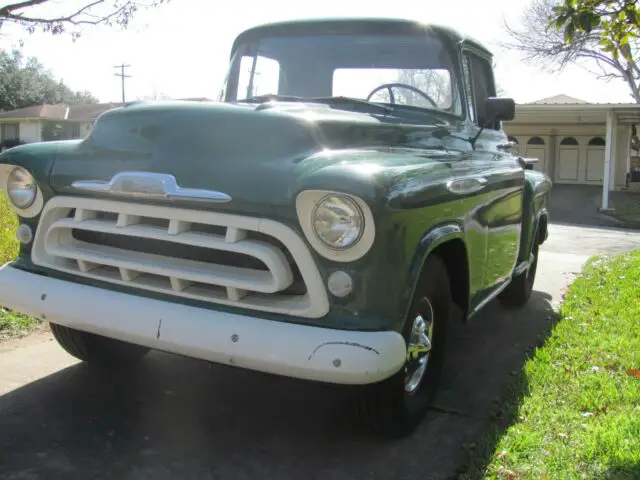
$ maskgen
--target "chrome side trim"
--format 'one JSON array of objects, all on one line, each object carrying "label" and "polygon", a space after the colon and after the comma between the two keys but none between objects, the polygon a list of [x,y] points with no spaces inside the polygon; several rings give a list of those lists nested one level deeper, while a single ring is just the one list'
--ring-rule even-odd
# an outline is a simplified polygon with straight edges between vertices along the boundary
[{"label": "chrome side trim", "polygon": [[72,183],[73,188],[89,191],[136,197],[158,197],[166,199],[183,199],[221,203],[231,201],[231,197],[223,192],[208,190],[185,188],[180,187],[173,175],[160,173],[146,172],[124,171],[116,174],[107,182],[88,180],[80,180]]},{"label": "chrome side trim", "polygon": [[446,188],[448,191],[457,195],[463,195],[467,194],[474,193],[483,189],[488,183],[486,179],[482,177],[468,177],[464,178],[460,178],[449,180],[446,184]]},{"label": "chrome side trim", "polygon": [[528,269],[532,264],[535,258],[533,254],[530,254],[530,255],[529,259],[521,262],[516,266],[513,272],[513,276],[515,276],[519,275]]},{"label": "chrome side trim", "polygon": [[507,279],[488,296],[477,305],[467,317],[467,320],[471,319],[474,316],[486,305],[497,297],[504,290],[511,284],[512,279],[511,277]]}]

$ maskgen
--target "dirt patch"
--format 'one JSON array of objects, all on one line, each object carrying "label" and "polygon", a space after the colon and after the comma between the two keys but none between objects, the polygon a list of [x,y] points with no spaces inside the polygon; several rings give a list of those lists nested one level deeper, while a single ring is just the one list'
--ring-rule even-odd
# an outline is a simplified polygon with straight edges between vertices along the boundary
[{"label": "dirt patch", "polygon": [[3,336],[0,336],[0,353],[9,351],[20,348],[50,341],[53,341],[53,337],[50,331],[48,323],[42,323],[29,332],[18,333],[14,333]]}]

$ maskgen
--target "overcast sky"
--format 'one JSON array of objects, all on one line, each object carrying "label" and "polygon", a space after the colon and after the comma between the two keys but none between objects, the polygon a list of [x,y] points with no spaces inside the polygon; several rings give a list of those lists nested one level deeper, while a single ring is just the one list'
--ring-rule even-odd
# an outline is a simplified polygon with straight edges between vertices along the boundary
[{"label": "overcast sky", "polygon": [[140,11],[128,31],[103,28],[87,28],[82,37],[74,43],[68,36],[53,37],[45,34],[21,34],[3,29],[0,47],[9,48],[24,39],[24,52],[37,58],[75,90],[89,90],[102,101],[120,101],[120,79],[114,76],[114,65],[124,63],[132,64],[128,72],[134,76],[127,80],[127,100],[157,92],[174,97],[217,97],[228,62],[230,47],[236,35],[247,28],[261,23],[296,18],[348,16],[401,17],[451,26],[481,41],[493,50],[496,57],[498,82],[519,104],[562,93],[592,102],[630,102],[628,91],[622,82],[599,81],[579,67],[573,67],[558,75],[551,75],[534,66],[526,65],[517,54],[500,50],[496,43],[504,39],[503,21],[519,21],[522,10],[530,0],[396,0],[383,2],[372,0],[325,0],[319,1],[270,0],[236,0],[230,3],[211,0],[171,0],[168,4],[149,11]]}]

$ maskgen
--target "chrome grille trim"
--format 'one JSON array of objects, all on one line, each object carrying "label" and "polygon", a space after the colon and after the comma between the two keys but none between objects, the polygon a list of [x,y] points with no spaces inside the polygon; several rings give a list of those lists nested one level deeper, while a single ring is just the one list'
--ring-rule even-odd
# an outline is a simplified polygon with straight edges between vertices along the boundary
[{"label": "chrome grille trim", "polygon": [[[181,297],[269,312],[313,318],[324,316],[329,310],[328,298],[320,275],[309,251],[298,234],[286,225],[270,220],[230,214],[89,198],[59,196],[51,199],[44,207],[34,241],[32,256],[34,264],[74,275]],[[242,255],[264,264],[264,269],[248,268],[175,257],[82,241],[75,238],[73,231],[131,237],[140,240],[168,242],[182,248],[191,247]],[[282,292],[291,286],[294,280],[292,264],[280,247],[258,239],[247,238],[248,232],[257,232],[272,237],[285,247],[300,273],[307,293],[299,295]],[[220,228],[220,233],[199,232],[198,226]]]}]

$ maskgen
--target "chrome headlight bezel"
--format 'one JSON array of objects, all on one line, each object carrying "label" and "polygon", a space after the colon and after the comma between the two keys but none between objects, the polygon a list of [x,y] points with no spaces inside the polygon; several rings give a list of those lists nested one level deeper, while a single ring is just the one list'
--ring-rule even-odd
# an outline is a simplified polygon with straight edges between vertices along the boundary
[{"label": "chrome headlight bezel", "polygon": [[28,170],[18,166],[12,169],[7,176],[6,185],[6,192],[10,201],[15,208],[21,210],[25,210],[32,206],[35,202],[37,197],[37,183],[35,179]]},{"label": "chrome headlight bezel", "polygon": [[[298,194],[296,201],[296,207],[299,223],[308,242],[320,255],[331,260],[341,262],[352,262],[362,257],[369,251],[373,244],[375,235],[375,223],[370,209],[366,202],[356,196],[342,192],[323,190],[307,190]],[[332,197],[337,197],[356,212],[360,219],[360,229],[358,233],[348,244],[343,247],[332,245],[322,239],[322,235],[318,234],[314,220],[320,208]]]},{"label": "chrome headlight bezel", "polygon": [[[22,218],[33,218],[38,216],[43,209],[44,203],[43,193],[32,174],[25,168],[18,165],[6,164],[0,164],[0,188],[7,196],[9,203],[15,213]],[[28,202],[15,204],[15,196],[10,195],[10,182],[11,176],[18,172],[33,182],[34,190],[34,197]]]}]

